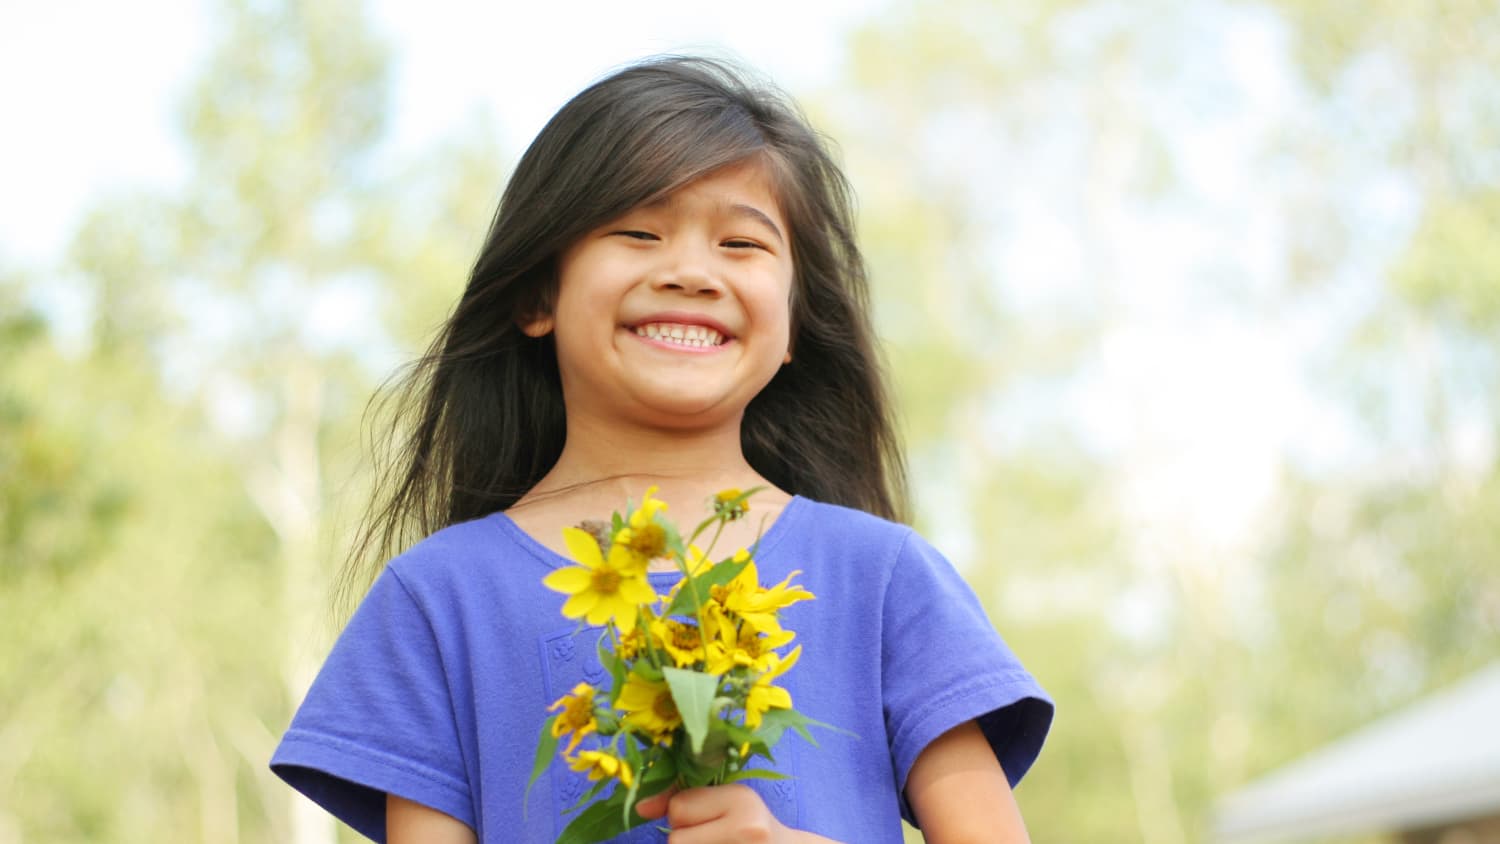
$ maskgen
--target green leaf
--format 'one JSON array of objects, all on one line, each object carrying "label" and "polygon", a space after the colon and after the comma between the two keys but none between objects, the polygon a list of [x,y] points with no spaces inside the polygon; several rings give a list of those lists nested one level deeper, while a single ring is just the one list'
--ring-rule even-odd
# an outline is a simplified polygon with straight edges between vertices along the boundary
[{"label": "green leaf", "polygon": [[706,572],[692,579],[690,583],[683,584],[665,615],[677,615],[692,614],[694,609],[692,588],[696,587],[698,594],[705,600],[712,586],[727,584],[742,572],[751,560],[740,561],[726,560],[713,566]]},{"label": "green leaf", "polygon": [[532,772],[523,796],[523,819],[525,815],[530,790],[541,773],[549,767],[556,752],[558,740],[552,733],[552,727],[561,713],[557,713],[544,720],[538,740],[537,749]]},{"label": "green leaf", "polygon": [[639,791],[643,784],[644,775],[643,766],[643,758],[635,743],[627,737],[624,742],[626,754],[624,760],[634,775],[622,806],[624,816],[623,820],[628,823],[630,819],[630,813],[636,804]]},{"label": "green leaf", "polygon": [[678,769],[678,780],[685,787],[689,788],[708,785],[712,784],[719,772],[718,765],[710,766],[703,764],[692,754],[683,754],[677,759]]},{"label": "green leaf", "polygon": [[701,750],[696,753],[696,761],[706,767],[716,770],[720,769],[724,764],[728,755],[730,744],[729,738],[723,728],[723,722],[717,719],[711,719],[709,732]]},{"label": "green leaf", "polygon": [[556,844],[594,844],[618,835],[644,821],[628,822],[622,817],[620,809],[624,802],[625,793],[617,788],[610,796],[589,806],[569,823],[557,840]]},{"label": "green leaf", "polygon": [[719,678],[714,675],[664,666],[662,671],[688,735],[693,752],[700,753],[708,733],[712,704],[718,688]]},{"label": "green leaf", "polygon": [[778,742],[787,728],[793,729],[814,747],[818,746],[816,741],[807,730],[808,726],[829,729],[858,739],[857,734],[807,717],[793,709],[772,709],[764,714],[761,727],[756,730],[756,735],[770,748]]},{"label": "green leaf", "polygon": [[725,722],[723,727],[729,742],[736,746],[748,745],[749,750],[746,758],[758,755],[771,759],[770,747],[761,731],[749,729],[739,724]]},{"label": "green leaf", "polygon": [[592,800],[607,786],[614,781],[609,779],[601,779],[596,782],[570,806],[564,809],[562,814],[571,814],[577,811]]},{"label": "green leaf", "polygon": [[598,651],[601,664],[609,671],[611,678],[611,684],[609,694],[609,701],[612,706],[616,703],[625,683],[627,669],[623,660],[609,647],[609,639],[607,635],[600,637],[598,645]]},{"label": "green leaf", "polygon": [[661,754],[640,779],[640,796],[644,798],[652,796],[666,789],[676,778],[678,773],[674,759],[671,754]]}]

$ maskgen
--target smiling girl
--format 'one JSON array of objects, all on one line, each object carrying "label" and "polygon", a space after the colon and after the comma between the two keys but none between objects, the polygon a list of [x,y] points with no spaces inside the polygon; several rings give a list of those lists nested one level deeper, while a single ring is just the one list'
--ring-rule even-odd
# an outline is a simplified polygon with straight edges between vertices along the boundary
[{"label": "smiling girl", "polygon": [[[855,243],[847,186],[820,139],[785,98],[717,62],[668,56],[643,62],[595,83],[559,110],[518,163],[463,296],[409,383],[404,448],[352,556],[346,583],[417,536],[426,536],[383,568],[325,663],[271,762],[292,785],[374,840],[437,842],[552,842],[586,781],[558,762],[525,799],[537,730],[547,706],[600,672],[591,633],[562,620],[542,577],[568,563],[561,529],[611,511],[655,485],[674,512],[695,513],[718,489],[764,487],[752,501],[757,518],[732,522],[720,541],[731,548],[754,545],[762,578],[775,583],[795,571],[819,601],[787,607],[782,618],[805,648],[796,669],[779,678],[803,713],[842,728],[815,747],[782,742],[775,766],[794,779],[667,792],[639,805],[643,818],[662,818],[616,840],[661,842],[666,824],[672,844],[727,842],[900,842],[902,816],[920,825],[930,843],[1027,840],[1010,788],[1034,762],[1051,720],[1052,704],[993,629],[970,589],[938,552],[904,525],[903,468],[870,327],[863,263]],[[679,575],[668,562],[648,575],[657,592],[668,591]]]}]

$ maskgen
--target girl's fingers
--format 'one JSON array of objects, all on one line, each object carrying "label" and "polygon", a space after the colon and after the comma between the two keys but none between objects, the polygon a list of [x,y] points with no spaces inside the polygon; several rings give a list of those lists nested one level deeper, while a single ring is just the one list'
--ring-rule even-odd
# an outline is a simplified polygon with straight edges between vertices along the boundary
[{"label": "girl's fingers", "polygon": [[688,789],[677,794],[669,801],[668,818],[671,826],[676,829],[701,825],[760,803],[759,796],[742,784]]},{"label": "girl's fingers", "polygon": [[677,788],[673,786],[660,793],[644,799],[637,803],[635,811],[643,818],[649,820],[654,820],[662,817],[667,813],[669,802],[673,795],[677,793]]}]

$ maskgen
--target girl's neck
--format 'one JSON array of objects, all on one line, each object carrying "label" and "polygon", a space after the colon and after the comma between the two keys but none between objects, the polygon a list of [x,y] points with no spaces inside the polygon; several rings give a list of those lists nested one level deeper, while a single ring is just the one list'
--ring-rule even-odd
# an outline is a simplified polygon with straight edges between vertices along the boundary
[{"label": "girl's neck", "polygon": [[[738,424],[699,430],[666,430],[610,424],[592,424],[593,420],[570,418],[565,446],[555,466],[517,505],[553,497],[614,501],[614,508],[622,507],[627,497],[638,502],[648,486],[659,486],[658,497],[672,505],[690,506],[695,513],[699,502],[721,489],[771,485],[747,463],[741,447]],[[760,498],[783,497],[770,488]]]},{"label": "girl's neck", "polygon": [[[593,426],[570,416],[567,440],[557,464],[538,484],[507,511],[515,525],[563,557],[570,553],[562,539],[562,527],[624,511],[627,499],[638,504],[649,487],[658,487],[655,497],[666,503],[680,530],[688,530],[707,514],[707,500],[722,489],[765,487],[750,502],[752,516],[727,525],[714,552],[717,558],[726,549],[749,547],[780,514],[792,497],[769,483],[747,463],[740,447],[738,425],[715,431],[673,431],[645,430],[617,425]],[[667,560],[652,561],[652,570],[673,570],[674,564]]]}]

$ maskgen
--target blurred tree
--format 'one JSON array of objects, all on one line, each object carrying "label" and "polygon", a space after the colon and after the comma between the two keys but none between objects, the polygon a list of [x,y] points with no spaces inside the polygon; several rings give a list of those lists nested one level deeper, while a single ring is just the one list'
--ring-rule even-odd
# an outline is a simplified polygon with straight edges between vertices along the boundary
[{"label": "blurred tree", "polygon": [[[1500,411],[1500,106],[1500,6],[1487,2],[1353,4],[1322,0],[1275,3],[1289,21],[1292,49],[1315,102],[1281,146],[1301,185],[1289,211],[1303,221],[1289,261],[1290,307],[1357,302],[1321,369],[1329,393],[1343,399],[1363,440],[1359,459],[1319,470],[1289,470],[1285,517],[1270,556],[1275,618],[1268,631],[1267,651],[1304,655],[1297,695],[1266,691],[1256,703],[1264,728],[1288,736],[1285,747],[1257,750],[1255,771],[1279,764],[1500,656]],[[1287,666],[1264,666],[1267,679]]]},{"label": "blurred tree", "polygon": [[[1184,824],[1172,793],[1172,765],[1157,720],[1162,692],[1136,682],[1128,646],[1102,619],[1142,577],[1119,558],[1121,537],[1109,491],[1109,470],[1061,417],[1056,399],[1091,361],[1111,313],[1109,245],[1101,232],[1122,203],[1151,199],[1166,188],[1161,178],[1139,178],[1158,164],[1163,128],[1133,106],[1134,87],[1149,50],[1181,49],[1160,17],[1145,10],[1093,21],[1102,30],[1080,40],[1069,35],[1097,3],[1040,1],[1016,4],[949,2],[937,15],[929,5],[901,4],[855,34],[849,57],[854,96],[842,95],[825,107],[845,144],[851,176],[861,194],[862,235],[875,279],[877,309],[905,415],[920,520],[959,561],[1006,637],[1060,704],[1058,723],[1042,759],[1017,795],[1037,840],[1184,841]],[[1043,188],[1061,188],[1070,255],[1048,272],[1063,290],[1039,303],[1018,302],[1006,276],[1015,266],[998,250],[1035,208],[1024,203],[1038,172],[1084,173],[1081,179]],[[1012,417],[1029,405],[1031,418]]]},{"label": "blurred tree", "polygon": [[[481,127],[405,164],[383,149],[388,53],[357,2],[225,2],[216,12],[217,43],[182,112],[192,177],[179,192],[118,197],[98,204],[79,231],[71,253],[96,313],[88,354],[73,361],[57,353],[30,321],[6,319],[0,341],[25,353],[4,356],[7,375],[0,458],[21,471],[4,473],[5,581],[25,582],[3,593],[27,627],[4,647],[3,688],[20,688],[28,676],[49,678],[20,698],[27,709],[0,734],[0,748],[27,742],[1,764],[0,841],[8,823],[23,840],[327,841],[335,834],[331,821],[265,770],[274,743],[327,647],[331,627],[327,585],[344,533],[328,504],[336,498],[353,508],[363,484],[355,446],[360,410],[377,374],[412,351],[457,292],[501,182],[498,156]],[[62,575],[87,561],[87,577]]]},{"label": "blurred tree", "polygon": [[[1187,841],[1206,837],[1213,800],[1248,778],[1500,653],[1496,456],[1497,345],[1500,97],[1491,81],[1500,65],[1496,7],[1485,2],[1208,4],[1067,2],[992,4],[955,0],[939,9],[899,3],[852,39],[849,69],[856,91],[825,106],[848,148],[882,313],[911,435],[922,518],[965,557],[989,564],[969,572],[1002,629],[1060,700],[1058,729],[1019,797],[1037,836],[1072,841]],[[1272,33],[1273,61],[1294,61],[1291,98],[1309,92],[1309,108],[1283,107],[1252,181],[1288,222],[1280,256],[1293,283],[1273,297],[1246,291],[1237,269],[1208,268],[1198,287],[1276,315],[1305,309],[1336,333],[1346,301],[1367,309],[1325,374],[1330,387],[1369,428],[1371,448],[1332,475],[1288,468],[1286,499],[1258,548],[1198,546],[1133,525],[1116,481],[1127,469],[1118,453],[1090,449],[1075,407],[1054,400],[1089,369],[1131,295],[1120,288],[1125,250],[1110,226],[1122,217],[1160,221],[1168,213],[1214,215],[1172,137],[1211,114],[1251,107],[1210,74],[1231,59],[1203,59],[1242,24]],[[1028,245],[1039,258],[1022,281],[1010,250],[1038,212],[1055,214],[1066,239]],[[1056,289],[1035,302],[1015,292],[1044,285]]]}]

